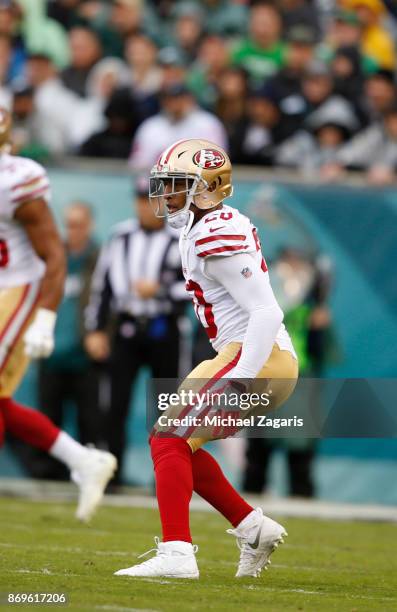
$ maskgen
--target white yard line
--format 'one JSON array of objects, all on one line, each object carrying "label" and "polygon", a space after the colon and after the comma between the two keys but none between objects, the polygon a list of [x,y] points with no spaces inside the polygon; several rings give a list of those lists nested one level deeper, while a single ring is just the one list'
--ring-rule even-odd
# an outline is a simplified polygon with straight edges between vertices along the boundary
[{"label": "white yard line", "polygon": [[308,595],[322,596],[342,598],[355,599],[359,600],[378,601],[388,601],[392,602],[397,601],[397,598],[391,597],[385,597],[379,596],[380,597],[360,595],[355,595],[349,594],[347,597],[346,594],[336,593],[328,591],[327,592],[321,591],[311,591],[303,589],[294,589],[276,588],[263,586],[249,585],[243,585],[243,588],[250,590],[254,590],[267,591],[277,593],[294,593]]},{"label": "white yard line", "polygon": [[0,548],[9,548],[11,549],[16,548],[26,550],[43,550],[51,552],[61,552],[75,554],[84,554],[86,555],[91,554],[99,556],[129,556],[134,557],[133,553],[126,551],[111,551],[93,550],[89,548],[82,549],[78,547],[38,545],[16,544],[12,543],[0,542]]},{"label": "white yard line", "polygon": [[[392,506],[386,506],[363,504],[353,504],[330,502],[318,500],[303,500],[283,498],[271,498],[263,496],[248,497],[253,506],[261,505],[266,513],[288,517],[313,518],[332,520],[353,520],[374,521],[397,522],[397,508]],[[34,481],[30,479],[14,479],[0,478],[0,494],[4,495],[17,496],[44,502],[49,501],[61,503],[67,501],[76,500],[76,489],[73,484],[63,483],[53,483],[46,481]],[[131,493],[105,496],[104,506],[115,507],[132,507],[156,509],[157,503],[154,497]],[[214,511],[209,505],[198,497],[194,496],[191,503],[191,510]]]},{"label": "white yard line", "polygon": [[51,571],[46,568],[41,569],[43,570],[31,570],[27,569],[9,570],[4,570],[5,573],[10,574],[30,574],[46,576],[53,576],[66,578],[69,577],[82,577],[82,574],[78,574],[67,572],[55,572]]},{"label": "white yard line", "polygon": [[[303,565],[283,564],[275,563],[273,560],[271,563],[271,570],[276,569],[285,569],[295,571],[324,572],[349,573],[351,575],[352,569],[348,567],[344,568],[331,567],[327,566],[323,567],[311,566]],[[236,552],[236,561],[231,561],[217,560],[217,564],[226,567],[237,567],[238,561],[238,557]],[[201,564],[208,564],[213,563],[213,560],[206,559],[200,556],[198,559]],[[369,573],[363,569],[359,573],[355,567],[355,572],[363,575],[367,575]]]}]

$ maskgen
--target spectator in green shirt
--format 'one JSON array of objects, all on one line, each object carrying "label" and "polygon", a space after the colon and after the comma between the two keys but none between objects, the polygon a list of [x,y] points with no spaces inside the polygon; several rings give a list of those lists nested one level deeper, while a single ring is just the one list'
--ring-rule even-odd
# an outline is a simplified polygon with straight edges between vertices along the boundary
[{"label": "spectator in green shirt", "polygon": [[284,64],[286,49],[285,43],[281,40],[282,26],[282,21],[280,13],[278,9],[270,4],[259,4],[253,6],[250,13],[249,29],[249,33],[248,37],[236,46],[232,53],[232,60],[233,64],[244,68],[248,72],[252,86],[258,86],[280,69]]}]

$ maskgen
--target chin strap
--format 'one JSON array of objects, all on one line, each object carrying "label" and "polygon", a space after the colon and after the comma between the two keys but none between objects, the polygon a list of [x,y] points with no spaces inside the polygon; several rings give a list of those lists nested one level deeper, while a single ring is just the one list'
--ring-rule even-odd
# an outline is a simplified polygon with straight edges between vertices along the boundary
[{"label": "chin strap", "polygon": [[192,226],[194,219],[194,215],[193,211],[189,211],[189,219],[185,227],[185,233],[188,233]]},{"label": "chin strap", "polygon": [[194,198],[198,183],[200,179],[196,178],[193,183],[186,197],[186,201],[185,205],[183,209],[167,217],[167,221],[170,226],[174,229],[180,229],[186,226],[189,222],[192,223],[193,214],[190,210],[190,206],[194,203]]},{"label": "chin strap", "polygon": [[189,221],[191,215],[193,216],[192,211],[186,210],[182,210],[171,217],[167,217],[167,221],[170,227],[174,229],[181,229],[187,225]]}]

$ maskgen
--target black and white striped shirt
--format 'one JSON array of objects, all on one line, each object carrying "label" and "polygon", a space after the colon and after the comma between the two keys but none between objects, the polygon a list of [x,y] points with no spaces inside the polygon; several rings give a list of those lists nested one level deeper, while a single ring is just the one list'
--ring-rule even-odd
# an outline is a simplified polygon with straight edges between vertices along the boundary
[{"label": "black and white striped shirt", "polygon": [[[86,311],[86,331],[93,331],[104,329],[108,323],[110,312],[138,317],[153,318],[157,316],[174,314],[178,304],[187,300],[187,294],[181,268],[181,263],[177,238],[167,226],[157,231],[147,231],[141,228],[137,221],[130,220],[117,225],[108,242],[102,247],[92,280],[90,301]],[[155,297],[148,299],[141,298],[134,290],[135,282],[143,279],[158,282],[162,287]]]}]

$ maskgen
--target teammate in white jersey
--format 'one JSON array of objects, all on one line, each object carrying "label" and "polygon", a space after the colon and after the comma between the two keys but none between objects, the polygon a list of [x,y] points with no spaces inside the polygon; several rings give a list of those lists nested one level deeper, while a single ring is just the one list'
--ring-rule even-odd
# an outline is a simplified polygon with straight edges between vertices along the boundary
[{"label": "teammate in white jersey", "polygon": [[72,477],[79,486],[79,501],[76,516],[82,520],[89,520],[102,498],[104,489],[116,469],[116,459],[109,453],[84,447],[58,428],[42,413],[22,406],[11,397],[20,383],[30,359],[49,356],[53,349],[57,306],[62,298],[65,273],[65,260],[63,246],[47,202],[49,198],[49,182],[44,168],[32,160],[9,155],[11,120],[9,113],[0,107],[0,447],[6,430],[23,441],[48,452],[54,457],[66,464],[72,472]]},{"label": "teammate in white jersey", "polygon": [[[165,216],[172,227],[181,228],[180,249],[187,290],[191,293],[197,317],[204,327],[217,354],[215,358],[199,364],[182,384],[179,390],[194,390],[204,396],[208,392],[221,389],[227,398],[237,390],[272,390],[271,408],[276,408],[286,400],[294,389],[298,374],[297,358],[288,334],[282,322],[283,314],[274,296],[257,232],[250,220],[236,209],[224,204],[224,200],[232,195],[231,165],[226,152],[211,142],[200,140],[184,140],[176,143],[163,153],[152,170],[150,195],[159,216]],[[254,510],[228,482],[214,458],[200,447],[207,441],[235,433],[238,427],[230,428],[203,426],[203,419],[218,412],[210,400],[200,408],[197,403],[170,405],[155,426],[150,442],[156,480],[156,491],[162,524],[163,542],[157,541],[156,555],[149,560],[115,573],[134,577],[158,576],[198,578],[199,574],[189,527],[189,503],[194,490],[228,519],[234,528],[227,531],[236,537],[241,552],[236,577],[256,576],[268,565],[270,555],[286,534],[283,527],[264,515],[260,508]]]}]

